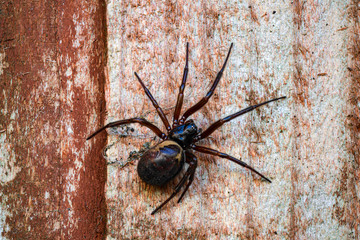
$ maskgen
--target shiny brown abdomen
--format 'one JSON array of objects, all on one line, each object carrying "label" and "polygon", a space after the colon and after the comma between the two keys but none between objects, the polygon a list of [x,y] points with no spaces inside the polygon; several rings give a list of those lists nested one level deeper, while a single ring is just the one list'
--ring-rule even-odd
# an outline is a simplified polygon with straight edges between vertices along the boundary
[{"label": "shiny brown abdomen", "polygon": [[179,173],[182,168],[184,164],[184,152],[181,146],[175,142],[170,140],[165,140],[147,151],[143,155],[140,160],[138,164],[137,170],[140,177],[143,181],[149,184],[154,185],[160,186],[165,184],[175,177]]}]

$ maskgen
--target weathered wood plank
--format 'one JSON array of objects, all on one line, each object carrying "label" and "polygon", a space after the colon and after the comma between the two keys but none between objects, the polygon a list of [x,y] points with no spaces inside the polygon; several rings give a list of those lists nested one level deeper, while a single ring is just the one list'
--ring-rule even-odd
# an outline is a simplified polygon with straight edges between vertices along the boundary
[{"label": "weathered wood plank", "polygon": [[0,90],[0,159],[1,191],[0,226],[2,239],[91,239],[104,238],[106,213],[104,186],[106,174],[106,165],[100,153],[105,139],[100,137],[93,144],[85,142],[85,137],[95,125],[101,122],[101,112],[105,105],[100,101],[103,97],[105,54],[104,9],[99,2],[75,3],[71,1],[54,2],[50,1],[1,1],[0,20]]},{"label": "weathered wood plank", "polygon": [[222,63],[230,43],[234,42],[235,46],[224,77],[210,102],[194,116],[198,126],[205,127],[216,120],[246,106],[279,96],[288,95],[288,99],[262,108],[225,125],[203,144],[241,158],[271,178],[274,182],[270,185],[230,162],[198,154],[200,161],[196,179],[180,205],[172,202],[152,218],[149,213],[173,191],[171,186],[161,189],[145,185],[136,174],[136,160],[123,168],[119,167],[133,159],[130,152],[142,149],[144,143],[155,144],[159,139],[154,140],[152,132],[138,126],[130,126],[110,133],[107,151],[108,161],[116,162],[108,167],[107,191],[109,239],[130,238],[192,238],[236,238],[357,239],[359,234],[358,205],[358,184],[355,179],[359,175],[358,138],[358,94],[353,91],[359,83],[348,70],[349,60],[354,66],[351,71],[357,71],[357,54],[348,51],[351,46],[358,44],[357,14],[350,14],[348,6],[358,10],[357,3],[342,1],[284,1],[179,1],[172,3],[153,3],[140,1],[133,3],[110,1],[108,5],[109,81],[106,96],[108,115],[107,122],[140,115],[163,127],[159,118],[132,73],[136,70],[171,119],[182,74],[185,58],[185,43],[190,42],[189,80],[185,92],[184,108],[188,108],[205,94]]}]

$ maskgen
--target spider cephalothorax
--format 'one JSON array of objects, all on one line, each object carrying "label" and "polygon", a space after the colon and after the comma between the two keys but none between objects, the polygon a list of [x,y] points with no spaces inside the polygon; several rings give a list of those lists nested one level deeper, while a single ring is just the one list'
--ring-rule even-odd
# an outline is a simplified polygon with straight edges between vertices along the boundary
[{"label": "spider cephalothorax", "polygon": [[217,121],[211,125],[203,132],[196,126],[193,120],[187,120],[189,116],[195,113],[205,105],[213,94],[222,76],[224,70],[228,61],[233,44],[231,45],[224,63],[221,69],[218,73],[208,93],[196,104],[190,108],[179,119],[183,101],[185,85],[188,73],[188,43],[186,49],[186,62],[173,118],[173,125],[171,127],[163,111],[135,71],[135,75],[157,111],[167,130],[167,134],[164,133],[157,127],[143,118],[134,118],[116,121],[109,123],[96,131],[86,139],[90,139],[100,132],[107,128],[132,123],[137,123],[150,129],[163,140],[161,142],[144,153],[139,161],[137,170],[140,177],[143,181],[152,185],[164,185],[174,178],[181,170],[186,162],[189,166],[184,175],[176,186],[174,191],[170,197],[154,210],[151,214],[155,213],[159,210],[179,192],[185,184],[185,188],[178,200],[179,203],[193,181],[197,164],[197,158],[192,151],[196,151],[228,159],[254,172],[270,183],[270,180],[253,168],[242,161],[229,155],[207,147],[196,145],[199,140],[206,138],[225,123],[237,117],[253,110],[265,104],[285,98],[285,96],[277,98],[258,104],[248,107]]},{"label": "spider cephalothorax", "polygon": [[197,135],[199,133],[198,129],[193,120],[188,120],[188,121],[181,125],[175,127],[169,132],[168,137],[169,139],[173,140],[179,144],[184,148],[188,148],[189,147],[192,142],[193,144],[194,139]]}]

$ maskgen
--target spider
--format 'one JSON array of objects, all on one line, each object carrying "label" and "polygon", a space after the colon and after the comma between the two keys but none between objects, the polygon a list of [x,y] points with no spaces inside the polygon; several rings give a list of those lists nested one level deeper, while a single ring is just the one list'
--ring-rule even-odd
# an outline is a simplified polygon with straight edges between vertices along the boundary
[{"label": "spider", "polygon": [[121,120],[109,123],[92,133],[87,139],[88,140],[107,128],[118,126],[126,124],[137,123],[148,128],[154,132],[162,141],[144,153],[141,157],[137,167],[137,171],[140,178],[145,182],[152,185],[162,186],[166,184],[176,176],[181,170],[186,162],[189,166],[183,176],[175,187],[173,192],[165,201],[152,211],[151,215],[155,214],[177,194],[180,192],[181,188],[185,185],[185,187],[177,202],[180,202],[194,180],[195,173],[198,163],[198,158],[192,153],[195,151],[227,159],[236,163],[254,172],[270,183],[269,179],[249,165],[242,161],[225,153],[206,147],[197,145],[197,142],[206,138],[225,123],[231,120],[255,109],[271,102],[286,98],[285,96],[266,101],[255,105],[250,106],[213,123],[204,131],[197,127],[193,120],[188,118],[203,107],[209,100],[213,94],[222,76],[232,49],[234,43],[231,43],[227,56],[210,89],[206,95],[198,102],[186,111],[180,119],[180,114],[184,97],[184,91],[188,74],[188,65],[189,43],[186,44],[186,61],[181,85],[180,86],[176,105],[173,117],[173,124],[171,126],[164,112],[136,72],[134,74],[152,103],[166,128],[167,133],[162,132],[158,127],[143,118],[133,118]]}]

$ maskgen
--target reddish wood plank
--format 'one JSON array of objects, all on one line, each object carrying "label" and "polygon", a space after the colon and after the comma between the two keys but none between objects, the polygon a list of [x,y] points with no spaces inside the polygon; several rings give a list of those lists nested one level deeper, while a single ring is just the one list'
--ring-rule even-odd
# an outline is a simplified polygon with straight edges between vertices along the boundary
[{"label": "reddish wood plank", "polygon": [[1,82],[0,105],[1,111],[0,128],[6,130],[1,132],[1,236],[8,239],[79,239],[84,237],[88,239],[103,238],[105,231],[106,209],[104,195],[104,184],[106,177],[105,163],[100,153],[105,139],[100,136],[92,147],[84,138],[95,126],[100,124],[104,109],[103,94],[104,85],[105,43],[106,38],[104,20],[105,11],[101,3],[94,1],[85,3],[37,1],[2,1],[1,8],[0,52],[1,56],[0,71]]}]

